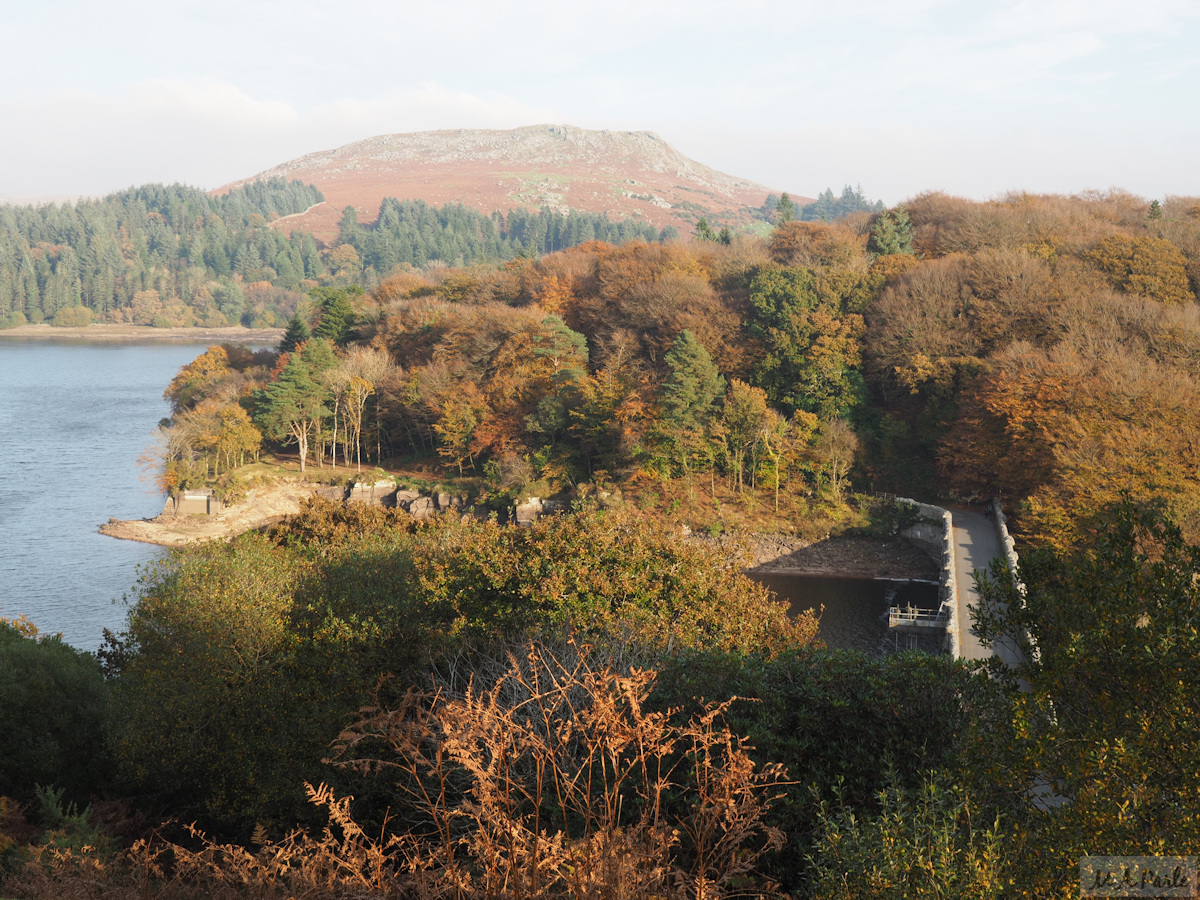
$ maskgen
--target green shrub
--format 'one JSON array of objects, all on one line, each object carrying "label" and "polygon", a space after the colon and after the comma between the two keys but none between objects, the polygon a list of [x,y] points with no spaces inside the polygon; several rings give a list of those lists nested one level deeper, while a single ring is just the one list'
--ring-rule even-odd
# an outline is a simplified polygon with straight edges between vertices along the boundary
[{"label": "green shrub", "polygon": [[64,851],[82,852],[86,847],[103,855],[109,850],[110,840],[103,828],[92,820],[92,811],[90,805],[82,810],[73,802],[63,803],[63,789],[39,786],[34,790],[38,808],[36,817],[42,829],[40,840],[41,845]]},{"label": "green shrub", "polygon": [[92,321],[92,311],[85,307],[64,307],[57,311],[50,324],[54,327],[84,327],[90,325]]},{"label": "green shrub", "polygon": [[699,653],[678,656],[662,666],[652,700],[660,710],[680,708],[688,715],[702,703],[741,697],[750,702],[735,703],[725,715],[731,731],[747,737],[757,764],[776,762],[787,766],[792,783],[785,799],[775,805],[767,820],[788,835],[788,845],[770,861],[767,871],[787,889],[796,889],[810,877],[807,859],[821,830],[818,802],[839,803],[860,814],[878,810],[880,792],[886,787],[889,765],[900,773],[899,786],[915,791],[928,771],[953,767],[966,740],[971,722],[1003,701],[999,692],[987,679],[973,674],[960,660],[914,652],[879,658],[847,651],[798,651],[775,656]]},{"label": "green shrub", "polygon": [[977,900],[1006,897],[1010,885],[1000,820],[981,817],[976,806],[961,788],[934,772],[917,788],[907,788],[893,769],[878,796],[878,812],[864,814],[843,797],[839,786],[835,786],[833,803],[818,797],[820,832],[811,861],[815,869],[813,896],[822,900],[855,900],[866,897],[882,900],[906,900],[913,897],[967,897]]},{"label": "green shrub", "polygon": [[23,618],[13,621],[0,619],[0,794],[24,800],[32,798],[35,784],[58,785],[71,796],[85,796],[100,785],[108,769],[103,740],[103,719],[108,691],[96,657],[65,644],[59,636],[43,636]]},{"label": "green shrub", "polygon": [[[716,554],[606,514],[588,512],[546,518],[526,529],[446,516],[418,524],[402,511],[315,501],[299,516],[265,535],[251,534],[178,552],[146,578],[124,642],[125,659],[114,689],[113,743],[128,783],[186,815],[199,815],[212,824],[245,831],[256,822],[288,826],[308,813],[303,782],[338,781],[320,762],[350,716],[370,699],[380,676],[392,673],[391,691],[425,683],[436,661],[447,657],[466,670],[471,654],[506,646],[528,634],[574,630],[585,641],[638,648],[641,659],[654,659],[669,647],[737,651],[798,646],[815,639],[815,621],[790,622],[785,608]],[[362,783],[347,789],[362,800]]]}]

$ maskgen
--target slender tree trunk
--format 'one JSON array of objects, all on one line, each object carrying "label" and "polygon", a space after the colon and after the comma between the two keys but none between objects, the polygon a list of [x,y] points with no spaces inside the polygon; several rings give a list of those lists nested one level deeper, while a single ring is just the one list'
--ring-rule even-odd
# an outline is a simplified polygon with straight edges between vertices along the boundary
[{"label": "slender tree trunk", "polygon": [[332,467],[336,470],[337,435],[338,412],[339,400],[335,398],[333,414],[334,429],[332,439]]},{"label": "slender tree trunk", "polygon": [[308,432],[307,421],[302,425],[293,426],[292,432],[297,441],[300,465],[300,471],[305,473],[308,448]]}]

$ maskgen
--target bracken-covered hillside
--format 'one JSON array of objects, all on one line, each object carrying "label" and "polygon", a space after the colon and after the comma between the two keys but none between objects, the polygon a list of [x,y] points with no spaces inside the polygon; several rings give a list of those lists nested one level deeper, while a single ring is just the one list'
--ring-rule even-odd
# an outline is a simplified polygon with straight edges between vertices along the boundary
[{"label": "bracken-covered hillside", "polygon": [[573,210],[607,214],[615,220],[635,217],[658,228],[673,226],[688,234],[701,216],[732,227],[762,221],[760,210],[772,189],[716,170],[685,157],[655,133],[589,130],[567,125],[538,125],[504,131],[463,129],[383,135],[301,157],[220,189],[219,193],[255,180],[279,175],[317,185],[327,199],[304,214],[283,219],[280,226],[307,231],[326,242],[338,236],[337,224],[346,206],[354,206],[363,222],[374,221],[383,198],[420,199],[437,206],[455,202],[488,213],[515,208]]}]

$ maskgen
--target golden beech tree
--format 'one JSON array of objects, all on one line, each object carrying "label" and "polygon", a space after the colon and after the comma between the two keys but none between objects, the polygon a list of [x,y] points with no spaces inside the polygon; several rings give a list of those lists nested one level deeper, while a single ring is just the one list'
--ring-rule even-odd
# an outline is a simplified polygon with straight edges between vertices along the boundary
[{"label": "golden beech tree", "polygon": [[[1125,493],[1139,500],[1165,496],[1181,514],[1200,508],[1200,385],[1193,375],[1155,362],[1127,348],[1107,345],[1091,355],[1067,344],[1044,350],[1018,343],[990,360],[989,369],[965,391],[960,402],[964,413],[938,453],[942,468],[960,489],[994,492],[1029,500],[1023,527],[1037,542],[1067,548],[1092,526],[1091,520]],[[1186,533],[1195,535],[1194,518],[1188,515]]]},{"label": "golden beech tree", "polygon": [[864,256],[865,240],[843,226],[820,222],[790,221],[780,225],[772,232],[768,245],[772,258],[781,265],[790,266],[800,265],[812,267],[845,265]]},{"label": "golden beech tree", "polygon": [[164,392],[163,398],[171,403],[173,411],[178,412],[191,406],[198,401],[204,389],[212,383],[230,372],[228,353],[222,346],[211,346],[192,362],[181,368]]},{"label": "golden beech tree", "polygon": [[1113,284],[1123,290],[1165,303],[1181,303],[1194,301],[1195,297],[1189,286],[1186,268],[1187,260],[1175,245],[1164,239],[1144,236],[1136,237],[1125,234],[1117,234],[1105,238],[1089,256],[1106,274]]},{"label": "golden beech tree", "polygon": [[552,274],[547,277],[540,283],[536,297],[536,301],[547,314],[561,315],[573,299],[573,295],[568,285],[561,282],[557,276]]}]

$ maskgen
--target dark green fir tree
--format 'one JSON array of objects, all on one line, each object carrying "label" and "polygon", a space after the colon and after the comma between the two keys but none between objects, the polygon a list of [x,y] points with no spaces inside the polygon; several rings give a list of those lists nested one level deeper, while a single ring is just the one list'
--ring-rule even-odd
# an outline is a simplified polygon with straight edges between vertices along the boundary
[{"label": "dark green fir tree", "polygon": [[297,313],[290,321],[278,349],[282,353],[292,353],[301,345],[311,338],[311,333],[309,327]]},{"label": "dark green fir tree", "polygon": [[776,205],[776,224],[782,224],[792,221],[796,218],[796,208],[788,193],[784,192],[780,197]]},{"label": "dark green fir tree", "polygon": [[912,227],[904,205],[899,205],[893,209],[883,212],[879,217],[872,230],[868,248],[877,255],[912,254]]}]

